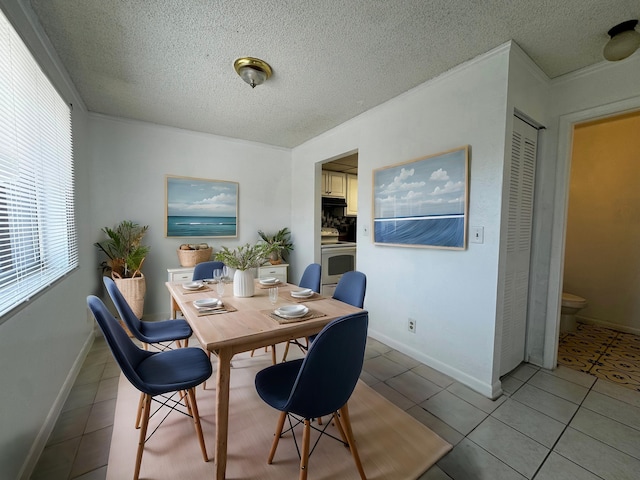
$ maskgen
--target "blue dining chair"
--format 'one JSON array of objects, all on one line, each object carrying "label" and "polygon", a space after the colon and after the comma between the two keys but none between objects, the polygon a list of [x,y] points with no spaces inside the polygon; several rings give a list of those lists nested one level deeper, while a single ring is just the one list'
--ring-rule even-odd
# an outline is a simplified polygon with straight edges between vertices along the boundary
[{"label": "blue dining chair", "polygon": [[317,293],[320,293],[321,277],[321,265],[316,263],[312,263],[307,266],[303,274],[299,283],[299,287],[304,288],[308,288],[312,290]]},{"label": "blue dining chair", "polygon": [[[332,298],[359,308],[363,308],[365,294],[366,292],[366,276],[364,273],[357,271],[350,271],[343,274],[337,285]],[[316,335],[309,336],[309,342],[314,342]]]},{"label": "blue dining chair", "polygon": [[[326,431],[331,422],[327,422],[322,429],[311,425],[312,419],[332,414],[337,429],[345,446],[349,447],[361,479],[366,479],[355,443],[351,426],[347,403],[354,390],[363,366],[368,324],[368,313],[363,311],[341,317],[329,323],[317,336],[304,358],[270,366],[258,372],[255,378],[255,385],[258,395],[270,406],[281,412],[277,423],[276,430],[267,463],[272,463],[287,417],[292,432],[296,425],[304,422],[302,444],[300,455],[300,480],[307,479],[310,429],[329,435]],[[294,440],[297,449],[297,441],[294,433]]]},{"label": "blue dining chair", "polygon": [[205,261],[207,262],[202,262],[195,265],[193,274],[192,281],[215,278],[213,272],[217,269],[222,270],[224,266],[224,263],[220,261]]},{"label": "blue dining chair", "polygon": [[[137,412],[136,428],[140,428],[139,440],[133,480],[138,480],[141,464],[149,421],[152,399],[162,405],[192,417],[204,461],[208,460],[194,389],[212,375],[212,366],[204,351],[198,348],[183,348],[159,352],[151,352],[137,347],[98,297],[92,295],[87,298],[87,303],[99,326],[116,361],[127,379],[141,394]],[[186,409],[182,407],[181,400],[184,400]],[[163,400],[155,400],[156,396],[161,396]],[[179,400],[173,398],[179,395]]]},{"label": "blue dining chair", "polygon": [[192,330],[186,320],[182,319],[177,319],[151,322],[138,319],[125,299],[115,283],[110,277],[104,276],[103,281],[108,293],[114,304],[122,321],[123,321],[129,330],[139,341],[143,343],[145,350],[150,345],[154,345],[160,350],[164,350],[170,348],[170,344],[174,342],[180,347],[182,339],[184,342],[184,346],[188,346],[188,339],[192,334]]},{"label": "blue dining chair", "polygon": [[363,308],[365,294],[366,292],[366,275],[359,271],[350,271],[343,274],[338,283],[332,297],[333,298],[359,308]]},{"label": "blue dining chair", "polygon": [[[321,277],[321,265],[313,262],[306,267],[299,283],[299,288],[308,288],[317,293],[320,293]],[[290,340],[286,344],[282,359],[282,362],[286,361],[289,350],[291,344],[297,345],[301,350],[306,351],[309,343],[309,338],[305,338],[305,346],[298,339]]]}]

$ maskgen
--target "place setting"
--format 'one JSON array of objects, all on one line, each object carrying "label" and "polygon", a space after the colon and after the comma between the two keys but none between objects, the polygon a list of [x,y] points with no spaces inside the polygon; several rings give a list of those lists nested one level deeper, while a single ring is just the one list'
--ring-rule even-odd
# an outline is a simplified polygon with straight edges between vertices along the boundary
[{"label": "place setting", "polygon": [[198,293],[204,291],[211,290],[211,288],[202,281],[194,281],[190,282],[184,283],[179,286],[183,294]]},{"label": "place setting", "polygon": [[301,289],[293,289],[281,293],[281,298],[298,303],[319,300],[326,298],[311,289],[307,288],[303,288]]},{"label": "place setting", "polygon": [[212,298],[199,299],[194,301],[193,304],[199,316],[211,315],[227,313],[237,311],[237,309],[227,303],[223,302],[221,299],[212,297]]},{"label": "place setting", "polygon": [[258,283],[261,289],[267,289],[271,287],[280,285],[281,281],[277,278],[273,277],[266,277],[268,278],[263,278],[259,279]]},{"label": "place setting", "polygon": [[[285,323],[291,323],[325,316],[325,314],[317,311],[311,310],[306,305],[294,304],[286,304],[272,310],[267,310],[262,312],[266,314],[271,318],[282,324]],[[274,308],[279,298],[278,286],[272,286],[269,290],[269,299]]]}]

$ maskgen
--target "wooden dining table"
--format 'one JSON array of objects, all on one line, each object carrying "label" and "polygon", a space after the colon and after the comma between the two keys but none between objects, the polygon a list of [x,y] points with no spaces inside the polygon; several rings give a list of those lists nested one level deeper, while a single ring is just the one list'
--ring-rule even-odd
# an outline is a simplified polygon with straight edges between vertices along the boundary
[{"label": "wooden dining table", "polygon": [[[172,317],[175,318],[175,312],[180,311],[189,324],[202,347],[216,354],[218,362],[216,385],[215,451],[214,455],[216,480],[223,480],[225,476],[227,457],[227,441],[229,433],[228,428],[231,365],[232,357],[236,354],[316,334],[327,324],[336,318],[363,310],[337,300],[316,294],[308,301],[301,301],[290,296],[291,290],[299,288],[290,284],[279,284],[279,297],[275,306],[269,302],[268,288],[263,287],[256,279],[255,296],[242,298],[233,296],[233,284],[227,284],[222,299],[224,307],[233,310],[226,313],[217,313],[201,314],[194,305],[195,300],[219,297],[213,284],[206,284],[201,290],[193,291],[186,290],[181,283],[165,283],[172,297]],[[283,305],[300,303],[309,308],[309,318],[281,324],[272,314],[275,309]]]}]

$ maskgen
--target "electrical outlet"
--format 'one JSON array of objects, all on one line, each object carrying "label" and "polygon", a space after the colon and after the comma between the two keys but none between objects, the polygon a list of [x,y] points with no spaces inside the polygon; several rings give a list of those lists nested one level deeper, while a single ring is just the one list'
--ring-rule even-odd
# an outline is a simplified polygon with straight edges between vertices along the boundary
[{"label": "electrical outlet", "polygon": [[408,321],[408,328],[409,332],[414,333],[416,332],[417,321],[415,319],[409,318]]}]

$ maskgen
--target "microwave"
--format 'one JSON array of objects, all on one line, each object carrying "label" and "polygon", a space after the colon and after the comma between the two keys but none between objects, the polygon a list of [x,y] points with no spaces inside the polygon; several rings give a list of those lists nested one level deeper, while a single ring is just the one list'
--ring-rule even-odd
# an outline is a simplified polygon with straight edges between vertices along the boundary
[{"label": "microwave", "polygon": [[322,268],[321,283],[324,286],[337,284],[343,274],[356,269],[356,248],[355,243],[324,245],[321,248],[321,264]]}]

